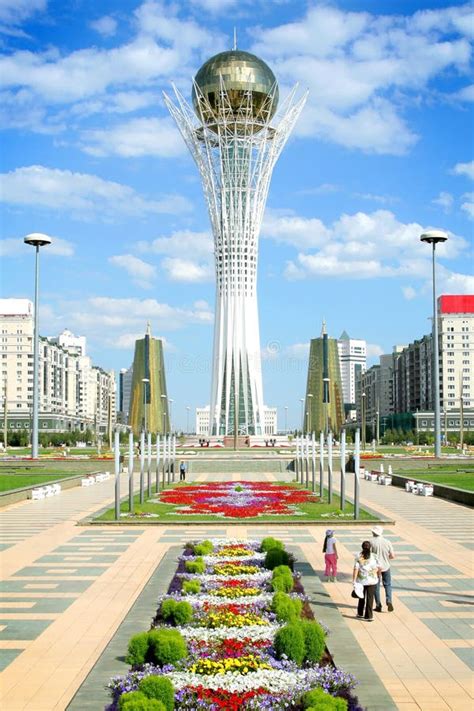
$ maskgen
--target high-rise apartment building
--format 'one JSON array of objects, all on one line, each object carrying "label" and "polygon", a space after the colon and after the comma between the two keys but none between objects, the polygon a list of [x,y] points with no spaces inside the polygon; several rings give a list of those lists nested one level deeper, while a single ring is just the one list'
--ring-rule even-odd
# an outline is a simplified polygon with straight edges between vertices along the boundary
[{"label": "high-rise apartment building", "polygon": [[119,375],[119,392],[118,413],[118,417],[121,423],[128,424],[128,419],[130,411],[131,392],[133,375],[133,366],[131,366],[127,369],[121,369]]},{"label": "high-rise apartment building", "polygon": [[338,340],[338,350],[344,403],[346,406],[355,404],[356,400],[356,380],[366,369],[366,341],[362,339],[354,339],[349,336],[345,330]]},{"label": "high-rise apartment building", "polygon": [[440,347],[440,388],[441,408],[446,410],[459,409],[461,396],[465,407],[474,407],[474,295],[443,295],[438,298],[438,316]]},{"label": "high-rise apartment building", "polygon": [[[84,337],[76,337],[68,331],[53,338],[39,337],[39,431],[91,430],[102,434],[108,431],[115,421],[115,380],[113,371],[108,372],[93,365],[90,358],[85,355],[86,343]],[[8,427],[12,429],[31,429],[33,395],[33,303],[26,299],[0,299],[0,366],[1,388],[4,408],[6,400]],[[66,333],[70,351],[64,340],[60,343]]]}]

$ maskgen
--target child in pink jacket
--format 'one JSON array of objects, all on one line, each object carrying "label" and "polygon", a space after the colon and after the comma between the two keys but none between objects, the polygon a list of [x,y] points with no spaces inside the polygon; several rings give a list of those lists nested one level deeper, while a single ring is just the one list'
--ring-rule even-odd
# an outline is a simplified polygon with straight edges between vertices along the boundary
[{"label": "child in pink jacket", "polygon": [[325,570],[326,582],[336,582],[337,570],[337,563],[338,557],[336,545],[336,539],[334,535],[334,531],[330,529],[327,529],[323,547],[323,551],[325,558]]}]

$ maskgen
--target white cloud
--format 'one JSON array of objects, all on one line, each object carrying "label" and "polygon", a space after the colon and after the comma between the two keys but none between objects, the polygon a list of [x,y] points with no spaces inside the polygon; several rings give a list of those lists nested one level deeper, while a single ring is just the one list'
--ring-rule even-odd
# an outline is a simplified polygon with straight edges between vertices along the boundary
[{"label": "white cloud", "polygon": [[467,73],[470,56],[469,42],[466,36],[472,34],[468,25],[470,12],[469,6],[451,8],[449,13],[439,13],[428,20],[419,13],[404,16],[400,14],[378,15],[367,12],[352,12],[320,4],[310,7],[303,19],[268,29],[257,27],[253,32],[255,39],[253,51],[271,60],[278,76],[285,86],[299,81],[310,89],[309,100],[296,129],[300,135],[317,137],[369,152],[400,155],[406,153],[418,138],[402,116],[406,99],[412,96],[418,99],[430,94],[432,80],[451,69],[460,74]]},{"label": "white cloud", "polygon": [[388,204],[397,202],[398,198],[388,195],[381,195],[370,193],[354,193],[354,197],[360,199],[374,202],[382,204]]},{"label": "white cloud", "polygon": [[117,27],[117,23],[116,19],[111,16],[104,16],[96,20],[91,22],[90,26],[101,35],[104,37],[110,37],[116,34]]},{"label": "white cloud", "polygon": [[366,348],[367,359],[368,358],[377,358],[382,355],[384,354],[384,350],[380,345],[367,343]]},{"label": "white cloud", "polygon": [[451,172],[457,175],[464,175],[469,178],[474,180],[474,160],[469,162],[461,163],[457,163],[454,167]]},{"label": "white cloud", "polygon": [[[195,283],[209,281],[214,278],[213,250],[213,241],[209,232],[196,232],[188,230],[175,231],[170,237],[160,237],[150,242],[140,241],[135,246],[139,252],[166,255],[161,262],[161,266],[170,280]],[[192,260],[187,256],[192,254]]]},{"label": "white cloud", "polygon": [[132,278],[135,284],[143,288],[151,288],[156,277],[156,267],[130,254],[126,254],[124,255],[119,255],[111,256],[108,261],[113,265],[124,269]]},{"label": "white cloud", "polygon": [[406,287],[402,287],[402,291],[403,295],[406,300],[411,300],[415,298],[417,294],[416,290],[413,287],[409,286],[404,286]]},{"label": "white cloud", "polygon": [[267,209],[264,218],[262,228],[262,237],[270,238],[277,242],[289,244],[298,248],[303,249],[320,246],[324,244],[329,238],[329,231],[318,218],[313,218],[309,219],[300,217],[291,212],[285,212],[269,209]]},{"label": "white cloud", "polygon": [[158,200],[146,200],[130,187],[122,184],[106,180],[94,175],[79,173],[37,165],[20,168],[0,175],[0,182],[4,203],[12,205],[22,205],[56,210],[70,210],[72,217],[94,215],[103,219],[115,219],[117,215],[135,215],[167,213],[173,214],[188,210],[190,206],[186,199],[178,195],[166,196]]},{"label": "white cloud", "polygon": [[211,281],[214,276],[212,268],[209,264],[199,264],[191,260],[168,257],[162,260],[161,265],[166,272],[168,278],[172,281],[196,283],[201,282]]},{"label": "white cloud", "polygon": [[[428,281],[430,277],[430,257],[425,245],[420,242],[419,236],[426,228],[417,223],[400,223],[390,210],[378,210],[372,213],[359,212],[351,215],[345,214],[328,226],[321,223],[321,231],[324,231],[325,237],[314,251],[308,252],[301,248],[295,260],[287,262],[284,272],[285,277],[290,280],[312,277],[327,277],[353,279],[369,279],[385,277],[395,278],[400,277],[420,279]],[[458,235],[450,234],[447,242],[439,247],[437,252],[440,259],[454,259],[468,250],[468,242]],[[295,222],[297,228],[292,235],[291,226],[284,216],[276,216],[275,220],[284,220],[283,225],[286,230],[285,242],[296,246],[301,234],[305,234],[305,224],[308,229],[312,222],[311,218],[298,218]],[[279,235],[280,231],[275,226],[274,233]]]},{"label": "white cloud", "polygon": [[308,341],[304,343],[297,343],[287,346],[284,351],[286,356],[298,359],[304,360],[308,357],[310,345]]},{"label": "white cloud", "polygon": [[84,131],[81,136],[83,150],[95,156],[105,156],[116,155],[127,158],[141,156],[156,156],[169,158],[183,155],[186,151],[186,147],[178,130],[170,118],[139,118],[105,129]]},{"label": "white cloud", "polygon": [[324,183],[312,188],[305,189],[298,191],[297,195],[314,195],[327,194],[337,192],[341,189],[338,185],[330,183]]},{"label": "white cloud", "polygon": [[18,25],[29,17],[37,12],[45,10],[47,5],[47,0],[0,0],[0,23],[4,23],[7,25]]},{"label": "white cloud", "polygon": [[461,205],[461,209],[465,211],[470,219],[474,219],[474,193],[465,193],[462,197],[463,201]]},{"label": "white cloud", "polygon": [[451,211],[454,201],[452,194],[442,191],[436,198],[432,200],[433,204],[440,206],[445,213],[449,213]]},{"label": "white cloud", "polygon": [[[0,256],[4,257],[13,256],[25,256],[29,247],[24,243],[23,238],[7,238],[0,241]],[[69,241],[56,237],[51,237],[52,243],[42,250],[42,254],[69,257],[74,255],[75,245]]]}]

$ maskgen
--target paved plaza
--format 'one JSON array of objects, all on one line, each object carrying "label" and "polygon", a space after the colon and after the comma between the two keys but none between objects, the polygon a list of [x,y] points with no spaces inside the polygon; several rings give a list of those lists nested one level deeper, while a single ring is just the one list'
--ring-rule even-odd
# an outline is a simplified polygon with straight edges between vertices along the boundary
[{"label": "paved plaza", "polygon": [[[118,656],[125,651],[124,625],[138,609],[146,626],[155,612],[156,597],[169,582],[177,549],[185,540],[211,536],[260,537],[275,533],[306,560],[316,574],[310,596],[321,606],[320,620],[328,619],[332,632],[327,641],[337,663],[355,670],[361,682],[358,692],[370,711],[387,711],[388,694],[395,708],[405,711],[467,711],[473,707],[473,641],[472,510],[438,499],[409,496],[402,490],[361,480],[361,501],[396,523],[385,531],[395,547],[394,576],[394,613],[379,613],[371,626],[355,618],[355,607],[350,595],[353,558],[363,538],[371,538],[370,527],[347,523],[337,529],[340,574],[337,583],[322,583],[324,526],[286,525],[227,525],[225,521],[201,526],[102,526],[76,525],[113,500],[113,482],[109,480],[93,487],[68,489],[52,499],[20,502],[2,510],[2,571],[0,624],[1,708],[10,711],[25,709],[32,711],[100,709],[104,706],[92,690],[106,684]],[[115,637],[116,653],[106,664],[100,656]],[[245,478],[282,480],[283,474],[258,473]],[[204,473],[195,475],[201,481],[216,480],[216,476]],[[100,658],[99,674],[89,674]],[[238,481],[241,474],[225,475]],[[118,661],[117,673],[123,672]]]}]

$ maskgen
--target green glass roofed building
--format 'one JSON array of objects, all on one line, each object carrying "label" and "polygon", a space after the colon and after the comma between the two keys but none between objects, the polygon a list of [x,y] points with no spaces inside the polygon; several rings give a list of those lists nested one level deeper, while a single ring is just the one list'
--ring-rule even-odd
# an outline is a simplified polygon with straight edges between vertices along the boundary
[{"label": "green glass roofed building", "polygon": [[344,421],[344,407],[341,375],[340,370],[337,340],[328,337],[324,321],[320,338],[311,339],[308,369],[307,385],[304,412],[304,419],[302,426],[304,432],[315,432],[317,436],[321,431],[327,434],[330,430],[338,436]]},{"label": "green glass roofed building", "polygon": [[169,405],[167,394],[162,340],[151,336],[149,323],[145,337],[136,341],[133,365],[133,371],[130,402],[129,424],[134,434],[138,435],[143,431],[154,433],[166,433],[170,431]]}]

